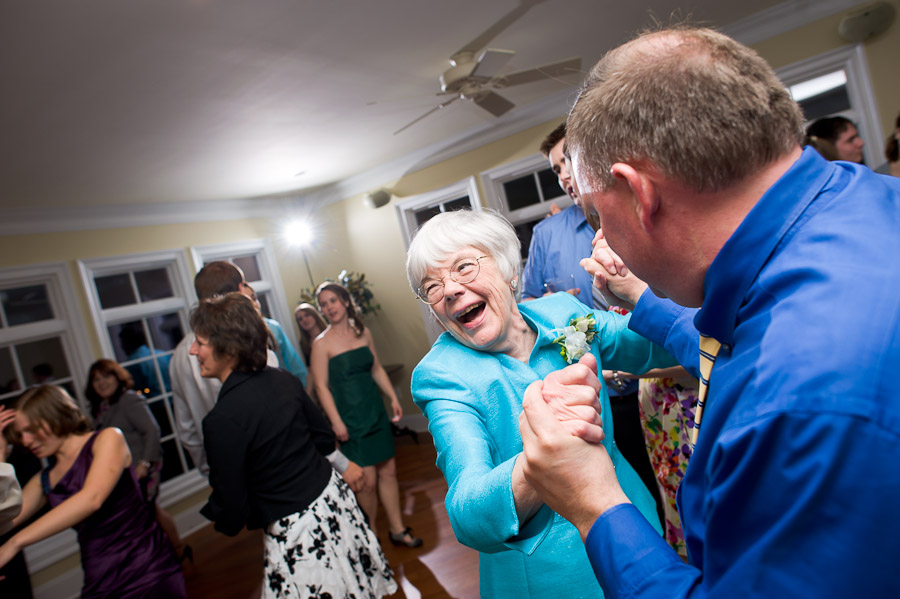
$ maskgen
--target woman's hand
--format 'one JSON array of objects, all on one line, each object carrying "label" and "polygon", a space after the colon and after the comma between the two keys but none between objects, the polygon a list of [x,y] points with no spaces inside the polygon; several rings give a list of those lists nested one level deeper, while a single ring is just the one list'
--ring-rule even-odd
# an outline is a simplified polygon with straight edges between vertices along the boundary
[{"label": "woman's hand", "polygon": [[5,428],[14,421],[16,412],[12,409],[4,407],[0,407],[0,461],[6,461],[10,449],[4,435]]},{"label": "woman's hand", "polygon": [[134,468],[136,476],[139,480],[143,479],[147,477],[149,473],[149,464],[144,461],[137,463]]},{"label": "woman's hand", "polygon": [[8,563],[14,558],[17,553],[22,549],[16,541],[15,535],[0,547],[0,569]]},{"label": "woman's hand", "polygon": [[594,286],[598,288],[609,304],[631,310],[642,294],[648,287],[646,283],[637,277],[626,267],[621,259],[609,246],[602,234],[602,230],[598,230],[593,241],[593,251],[591,257],[582,259],[580,264],[594,279]]},{"label": "woman's hand", "polygon": [[332,427],[336,437],[339,442],[345,442],[349,439],[349,435],[348,430],[342,420],[338,420],[332,423]]},{"label": "woman's hand", "polygon": [[532,383],[526,391],[526,397],[539,395],[542,399],[567,431],[591,443],[600,443],[605,436],[602,426],[599,398],[601,384],[597,376],[597,363],[593,354],[587,353],[577,363],[549,374],[544,380]]},{"label": "woman's hand", "polygon": [[401,406],[396,398],[391,399],[391,406],[393,413],[392,422],[395,423],[399,422],[403,415],[403,411]]}]

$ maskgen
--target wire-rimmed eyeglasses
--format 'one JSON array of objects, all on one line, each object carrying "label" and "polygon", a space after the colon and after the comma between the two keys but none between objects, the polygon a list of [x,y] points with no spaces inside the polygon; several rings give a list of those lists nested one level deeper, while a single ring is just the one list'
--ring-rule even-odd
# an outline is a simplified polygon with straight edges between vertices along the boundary
[{"label": "wire-rimmed eyeglasses", "polygon": [[[448,272],[450,279],[457,283],[464,284],[470,283],[476,279],[480,271],[480,261],[490,256],[481,256],[477,258],[468,257],[457,260],[450,268]],[[419,300],[427,304],[432,305],[440,301],[444,296],[444,276],[439,279],[431,278],[426,278],[416,290],[416,294]]]}]

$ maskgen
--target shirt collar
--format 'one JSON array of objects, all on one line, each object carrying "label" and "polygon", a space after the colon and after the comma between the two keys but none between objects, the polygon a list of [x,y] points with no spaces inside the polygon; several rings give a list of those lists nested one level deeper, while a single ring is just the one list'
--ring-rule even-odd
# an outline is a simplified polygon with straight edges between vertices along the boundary
[{"label": "shirt collar", "polygon": [[734,344],[733,334],[738,311],[748,291],[776,247],[836,171],[836,167],[823,159],[816,150],[808,147],[794,164],[762,196],[715,257],[705,276],[703,305],[694,319],[695,327],[704,335],[711,336],[726,345]]}]

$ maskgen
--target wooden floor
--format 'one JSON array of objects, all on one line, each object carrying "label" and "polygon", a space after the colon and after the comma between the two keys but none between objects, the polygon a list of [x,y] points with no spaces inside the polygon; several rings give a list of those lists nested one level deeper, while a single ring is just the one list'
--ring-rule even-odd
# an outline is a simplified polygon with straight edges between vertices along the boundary
[{"label": "wooden floor", "polygon": [[[455,539],[444,508],[444,498],[447,486],[440,472],[435,466],[435,452],[429,435],[420,433],[418,446],[408,437],[397,437],[397,469],[405,522],[425,542],[420,549],[395,547],[387,541],[386,520],[382,511],[378,518],[384,551],[394,571],[400,590],[391,599],[476,599],[478,595],[477,552],[459,544]],[[256,599],[260,596],[263,558],[262,535],[260,531],[243,532],[233,539],[216,533],[210,525],[185,539],[194,551],[195,566],[187,572],[188,599]]]}]

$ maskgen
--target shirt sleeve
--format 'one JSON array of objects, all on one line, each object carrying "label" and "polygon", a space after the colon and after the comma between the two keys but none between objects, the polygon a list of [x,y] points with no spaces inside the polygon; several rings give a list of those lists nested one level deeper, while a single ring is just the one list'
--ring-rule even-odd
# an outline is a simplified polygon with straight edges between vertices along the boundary
[{"label": "shirt sleeve", "polygon": [[545,227],[535,227],[529,247],[529,253],[522,274],[523,283],[522,294],[522,299],[530,299],[544,296],[544,279],[543,270],[546,253],[545,244],[546,235],[544,233]]},{"label": "shirt sleeve", "polygon": [[694,526],[705,531],[702,556],[692,556],[692,562],[704,564],[702,570],[681,562],[630,506],[618,506],[605,512],[594,524],[586,540],[587,553],[602,586],[613,597],[652,599],[674,598],[787,597],[881,597],[886,584],[892,587],[896,558],[895,506],[900,502],[900,486],[891,481],[898,438],[896,430],[873,420],[824,410],[817,412],[798,411],[765,416],[730,431],[715,441],[705,474],[708,479],[703,505],[704,521]]},{"label": "shirt sleeve", "polygon": [[682,307],[668,299],[660,298],[648,289],[643,294],[631,315],[630,328],[642,336],[666,348],[693,377],[699,378],[699,334],[694,324],[694,318],[699,309]]},{"label": "shirt sleeve", "polygon": [[161,460],[162,456],[159,427],[143,398],[133,393],[125,393],[120,400],[127,419],[133,430],[137,432],[141,439],[141,448],[135,448],[135,453],[132,457],[135,462],[145,461],[150,462],[157,462]]},{"label": "shirt sleeve", "polygon": [[200,377],[199,372],[195,372],[190,356],[182,353],[179,345],[170,363],[170,373],[173,392],[173,408],[176,428],[182,444],[189,454],[194,464],[203,475],[207,477],[209,470],[206,458],[202,433],[202,421],[213,405],[218,394],[209,380]]},{"label": "shirt sleeve", "polygon": [[227,417],[221,417],[211,412],[203,422],[203,435],[209,467],[209,480],[212,491],[208,502],[201,510],[201,514],[214,522],[214,529],[229,536],[235,536],[246,524],[250,510],[245,474],[248,440],[244,431]]},{"label": "shirt sleeve", "polygon": [[655,368],[665,368],[677,365],[675,358],[660,345],[629,329],[630,315],[623,315],[612,312],[594,311],[594,316],[597,323],[597,336],[599,340],[600,368],[610,370],[618,370],[634,374],[640,374]]},{"label": "shirt sleeve", "polygon": [[304,387],[306,386],[307,376],[307,368],[289,340],[280,323],[271,319],[267,319],[267,323],[272,333],[276,340],[278,348],[278,356],[281,367],[288,371],[300,380]]},{"label": "shirt sleeve", "polygon": [[[529,522],[527,527],[521,527],[516,513],[511,481],[516,456],[502,460],[484,422],[484,418],[489,417],[468,401],[474,392],[450,369],[438,365],[431,361],[426,368],[418,367],[414,372],[412,390],[416,403],[423,407],[438,455],[437,463],[448,483],[445,505],[455,534],[460,543],[486,553],[492,553],[511,548],[531,552],[544,537],[533,530],[545,529],[552,515],[548,507],[543,508]],[[522,543],[519,537],[530,537]]]}]

